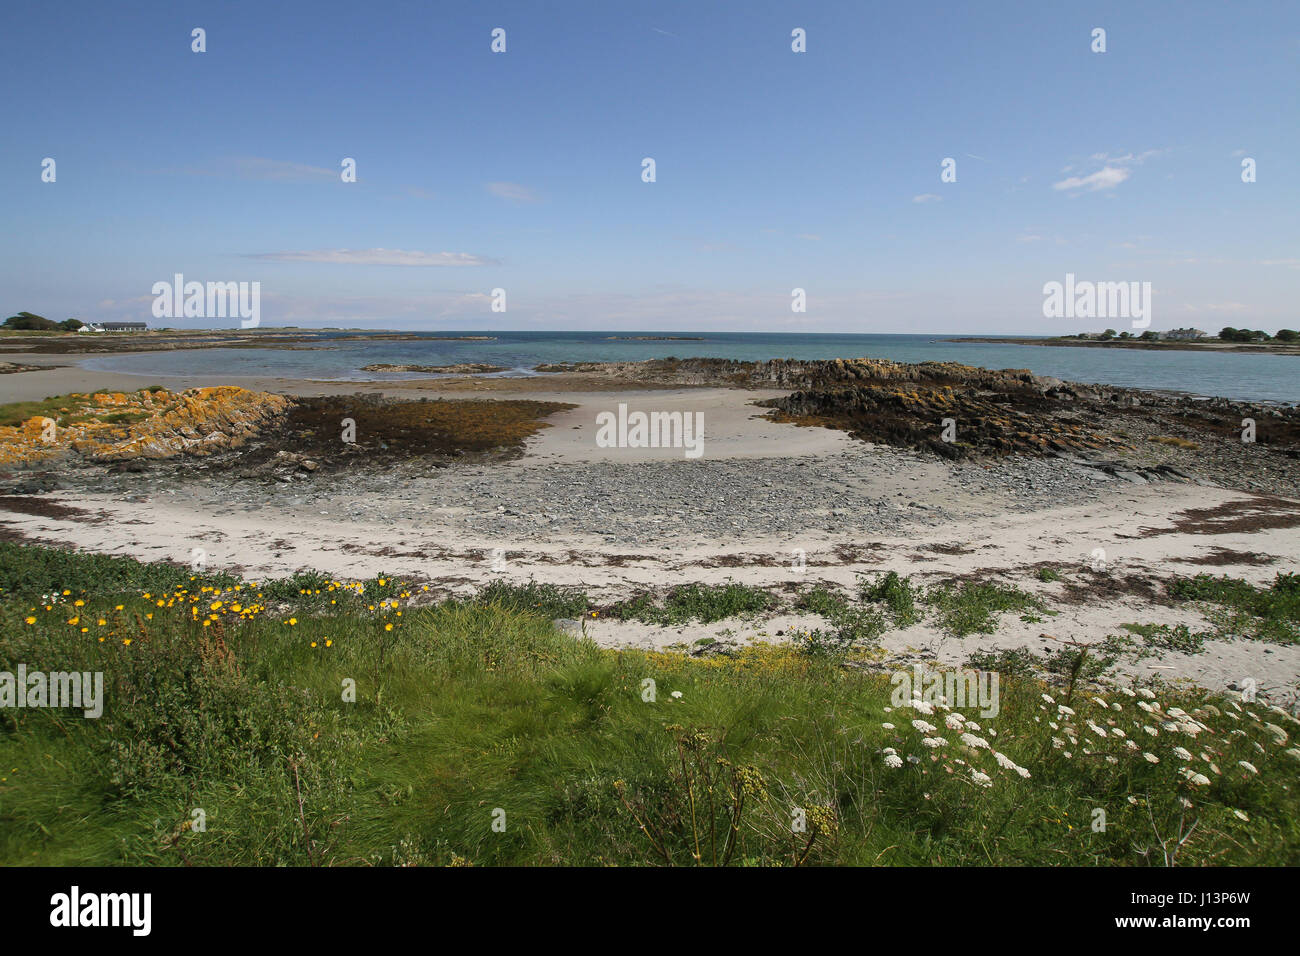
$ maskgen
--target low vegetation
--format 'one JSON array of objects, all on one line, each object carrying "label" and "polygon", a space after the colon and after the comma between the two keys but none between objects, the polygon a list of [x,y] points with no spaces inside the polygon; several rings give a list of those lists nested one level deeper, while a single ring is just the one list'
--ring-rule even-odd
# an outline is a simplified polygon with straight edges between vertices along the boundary
[{"label": "low vegetation", "polygon": [[[98,720],[69,708],[0,708],[0,861],[9,864],[278,865],[881,865],[1294,865],[1300,861],[1299,721],[1265,706],[1164,687],[1093,690],[1076,651],[1063,649],[1054,665],[1069,679],[1064,693],[1007,660],[984,662],[1005,672],[995,715],[925,697],[900,699],[891,679],[792,647],[750,647],[725,656],[606,650],[556,629],[552,618],[590,614],[584,594],[538,585],[496,585],[468,598],[436,600],[421,586],[383,576],[346,582],[310,571],[268,582],[7,543],[0,545],[0,669],[103,672],[105,709]],[[861,606],[840,595],[804,596],[832,615],[866,609],[896,623],[923,606],[906,578],[864,581]],[[931,606],[966,627],[1029,604],[1012,592],[951,585]],[[759,607],[760,597],[739,586],[677,591],[655,611],[691,620]]]}]

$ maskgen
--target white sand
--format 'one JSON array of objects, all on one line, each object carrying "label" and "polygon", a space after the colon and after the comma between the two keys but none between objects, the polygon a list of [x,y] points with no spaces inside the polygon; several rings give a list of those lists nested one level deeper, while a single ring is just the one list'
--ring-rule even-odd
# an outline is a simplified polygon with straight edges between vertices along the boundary
[{"label": "white sand", "polygon": [[[968,504],[971,516],[945,527],[922,527],[894,536],[866,536],[850,527],[798,536],[673,540],[655,548],[605,544],[596,534],[562,535],[542,544],[467,535],[461,513],[440,508],[411,520],[342,518],[368,497],[365,488],[334,490],[326,510],[305,502],[242,511],[204,498],[200,487],[188,486],[136,502],[109,495],[53,493],[49,499],[87,510],[91,518],[55,519],[0,511],[0,525],[34,539],[149,560],[189,561],[192,547],[204,547],[211,568],[235,568],[254,578],[283,575],[308,566],[351,580],[382,572],[415,577],[452,591],[469,592],[496,578],[580,586],[602,602],[683,583],[735,581],[769,587],[827,582],[851,587],[859,575],[893,570],[925,582],[948,576],[976,574],[1014,584],[1047,599],[1059,615],[1031,623],[1007,613],[997,634],[955,639],[926,624],[886,634],[881,645],[901,663],[917,654],[941,664],[961,664],[972,651],[1028,646],[1040,652],[1058,645],[1041,635],[1091,642],[1119,632],[1122,623],[1206,624],[1198,613],[1123,594],[1110,600],[1069,601],[1065,582],[1039,582],[1033,568],[1050,563],[1076,584],[1090,584],[1094,549],[1104,548],[1108,571],[1115,581],[1208,571],[1265,583],[1300,564],[1300,533],[1294,528],[1228,533],[1172,531],[1174,519],[1188,510],[1236,503],[1247,511],[1266,507],[1253,495],[1191,484],[1118,485],[1100,502],[1055,507],[1030,513],[993,513],[964,500],[946,480],[946,464],[917,458],[900,471],[870,480],[905,484],[912,498],[958,510]],[[632,409],[705,411],[707,458],[753,459],[757,469],[767,457],[834,455],[853,442],[844,433],[765,422],[750,402],[772,394],[720,389],[521,394],[575,403],[528,445],[527,461],[549,460],[577,468],[602,459],[630,461],[628,449],[596,449],[594,415],[626,401]],[[1212,643],[1199,655],[1172,654],[1122,666],[1123,673],[1189,680],[1216,690],[1252,677],[1271,703],[1293,703],[1300,688],[1300,647],[1239,640]],[[689,647],[704,638],[734,642],[787,640],[791,628],[827,627],[816,617],[782,612],[761,620],[729,620],[706,626],[664,627],[599,619],[585,622],[587,635],[603,646]],[[0,376],[0,401],[36,398],[71,390],[134,389],[148,383],[141,377],[91,373],[72,368]],[[336,383],[230,380],[232,384],[298,394],[336,394],[364,388]],[[1188,562],[1218,549],[1260,555],[1271,563],[1203,566]],[[391,395],[438,394],[437,381],[364,386]],[[510,553],[504,572],[491,569],[493,548]],[[793,571],[791,551],[806,551],[807,571]],[[646,450],[644,457],[681,457],[680,450]],[[840,558],[835,548],[855,545],[857,557]],[[34,356],[67,362],[70,356]]]}]

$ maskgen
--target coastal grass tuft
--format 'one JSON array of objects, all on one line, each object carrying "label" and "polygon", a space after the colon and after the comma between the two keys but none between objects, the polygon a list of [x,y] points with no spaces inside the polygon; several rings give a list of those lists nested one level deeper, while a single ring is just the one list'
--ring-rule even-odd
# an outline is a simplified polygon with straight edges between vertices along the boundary
[{"label": "coastal grass tuft", "polygon": [[1216,626],[1220,637],[1243,637],[1282,643],[1300,643],[1300,574],[1279,572],[1271,586],[1259,587],[1239,578],[1201,574],[1191,578],[1176,578],[1168,584],[1168,592],[1175,600],[1200,603]]},{"label": "coastal grass tuft", "polygon": [[612,606],[605,612],[608,616],[621,620],[635,620],[656,625],[676,625],[694,622],[709,623],[735,616],[750,615],[767,610],[776,603],[776,599],[762,589],[729,581],[720,585],[688,584],[671,589],[661,603],[644,594]]},{"label": "coastal grass tuft", "polygon": [[859,595],[863,601],[885,605],[890,615],[895,627],[905,628],[921,620],[916,606],[917,592],[909,577],[901,577],[895,571],[890,571],[874,582],[862,581],[859,585]]},{"label": "coastal grass tuft", "polygon": [[924,600],[933,610],[942,626],[956,636],[965,636],[976,633],[991,634],[996,632],[999,614],[1012,611],[1030,612],[1046,610],[1039,599],[1016,587],[992,582],[978,582],[966,581],[959,583],[950,582],[933,586],[925,591]]}]

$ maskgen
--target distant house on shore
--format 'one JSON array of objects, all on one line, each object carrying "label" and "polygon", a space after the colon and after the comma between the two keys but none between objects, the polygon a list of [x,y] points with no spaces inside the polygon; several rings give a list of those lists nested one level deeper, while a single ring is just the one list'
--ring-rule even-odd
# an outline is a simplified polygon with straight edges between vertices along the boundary
[{"label": "distant house on shore", "polygon": [[1208,334],[1201,330],[1193,328],[1180,328],[1158,333],[1161,340],[1175,340],[1182,341],[1202,339]]}]

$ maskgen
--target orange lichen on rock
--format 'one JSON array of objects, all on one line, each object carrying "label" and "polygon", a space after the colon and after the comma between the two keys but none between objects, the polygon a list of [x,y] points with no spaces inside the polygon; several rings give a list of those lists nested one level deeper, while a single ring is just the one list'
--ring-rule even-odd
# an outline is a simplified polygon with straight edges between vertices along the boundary
[{"label": "orange lichen on rock", "polygon": [[74,456],[94,461],[112,461],[138,458],[161,459],[183,454],[203,455],[222,449],[239,447],[266,427],[282,420],[293,403],[283,396],[230,386],[189,389],[179,394],[162,389],[132,393],[102,393],[68,396],[67,411],[55,419],[39,416],[25,420],[20,426],[0,426],[0,464],[36,463]]}]

